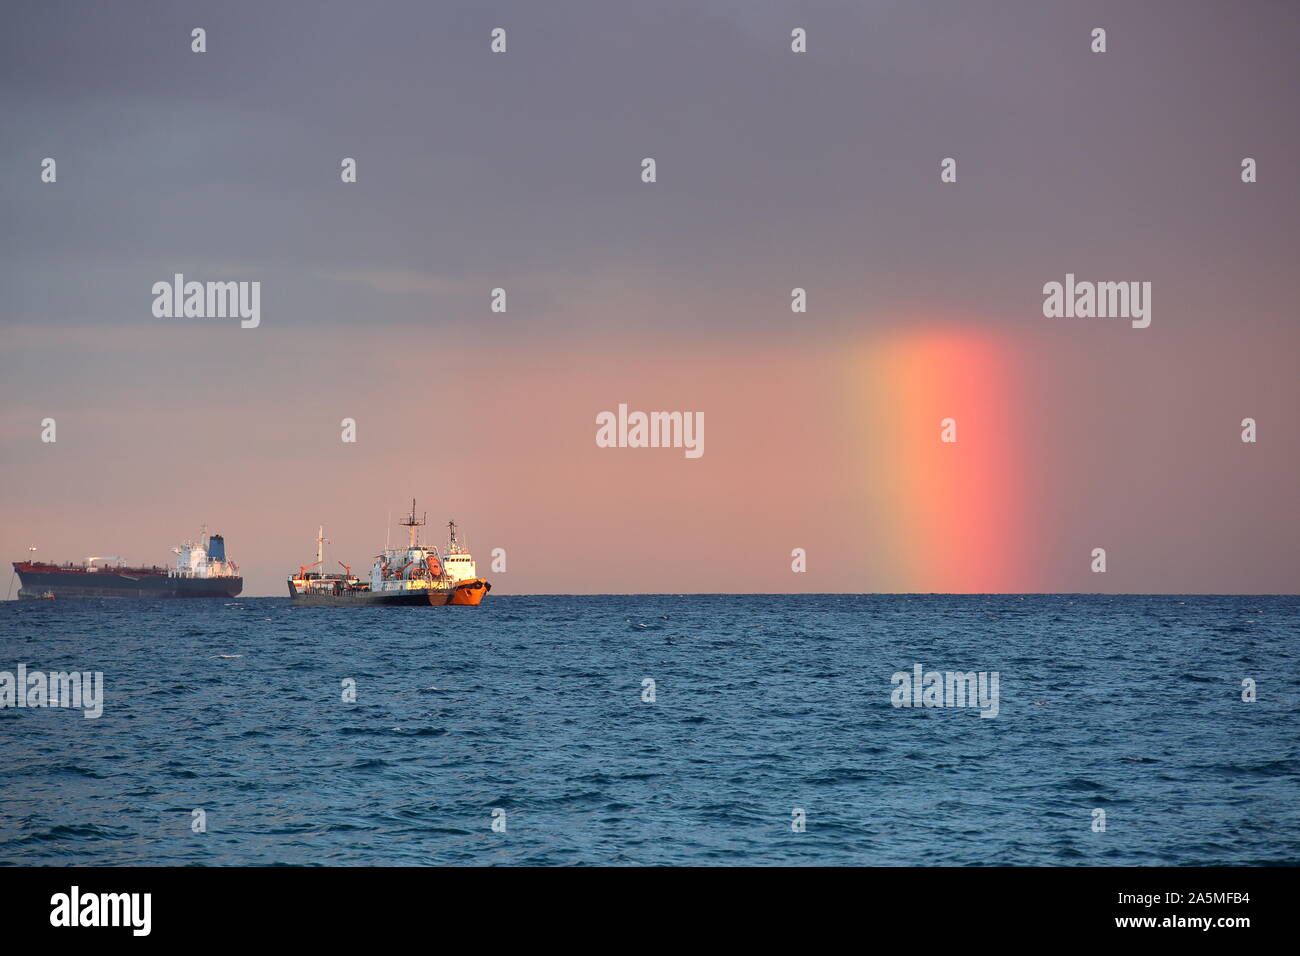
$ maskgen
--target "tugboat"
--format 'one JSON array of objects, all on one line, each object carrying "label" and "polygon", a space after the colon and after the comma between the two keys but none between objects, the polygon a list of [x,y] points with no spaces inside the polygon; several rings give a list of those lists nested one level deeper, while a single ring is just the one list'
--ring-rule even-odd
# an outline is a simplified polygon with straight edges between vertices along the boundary
[{"label": "tugboat", "polygon": [[414,498],[410,513],[399,523],[408,529],[408,545],[401,549],[386,549],[376,555],[367,580],[352,574],[351,566],[337,562],[344,572],[340,573],[325,570],[323,527],[318,530],[316,563],[300,567],[288,580],[289,594],[295,603],[311,606],[410,605],[420,606],[477,606],[491,589],[491,583],[477,577],[474,559],[458,542],[454,520],[449,523],[450,538],[446,549],[440,556],[437,549],[420,545],[418,529],[426,525],[428,516],[417,518]]},{"label": "tugboat", "polygon": [[455,520],[448,521],[449,535],[449,542],[446,550],[442,556],[442,565],[445,574],[449,576],[456,582],[451,603],[469,606],[477,606],[491,589],[491,584],[484,579],[477,577],[475,561],[470,553],[460,546],[457,537]]}]

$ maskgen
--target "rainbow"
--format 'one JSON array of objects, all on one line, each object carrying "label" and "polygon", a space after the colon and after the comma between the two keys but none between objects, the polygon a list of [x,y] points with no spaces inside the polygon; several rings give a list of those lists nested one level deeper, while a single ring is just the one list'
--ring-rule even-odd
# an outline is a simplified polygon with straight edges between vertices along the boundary
[{"label": "rainbow", "polygon": [[[1016,388],[1019,364],[1016,348],[983,330],[931,327],[874,340],[855,360],[865,438],[870,566],[880,569],[881,581],[864,582],[864,591],[885,592],[989,593],[1022,590],[1030,561],[1025,504],[1027,458],[1022,395]],[[956,442],[941,442],[941,423],[954,419]]]}]

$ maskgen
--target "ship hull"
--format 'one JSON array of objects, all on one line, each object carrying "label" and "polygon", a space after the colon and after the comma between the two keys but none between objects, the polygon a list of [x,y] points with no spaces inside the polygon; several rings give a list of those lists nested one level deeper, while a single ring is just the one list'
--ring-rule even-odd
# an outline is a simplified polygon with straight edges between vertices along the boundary
[{"label": "ship hull", "polygon": [[289,586],[290,595],[295,605],[321,607],[401,606],[477,606],[492,586],[487,582],[477,579],[473,581],[461,582],[449,589],[419,589],[408,591],[375,591],[355,589],[343,589],[337,594],[330,591],[297,592],[291,582]]},{"label": "ship hull", "polygon": [[402,606],[442,606],[448,604],[447,593],[387,593],[364,591],[344,591],[337,595],[327,592],[291,595],[295,605],[318,607]]},{"label": "ship hull", "polygon": [[16,568],[20,583],[18,599],[105,599],[233,598],[242,591],[242,577],[200,578],[184,578],[165,575],[136,575],[107,572],[84,573],[39,571]]},{"label": "ship hull", "polygon": [[458,582],[452,594],[451,604],[463,606],[478,606],[491,588],[491,584],[483,579],[473,579],[471,580]]}]

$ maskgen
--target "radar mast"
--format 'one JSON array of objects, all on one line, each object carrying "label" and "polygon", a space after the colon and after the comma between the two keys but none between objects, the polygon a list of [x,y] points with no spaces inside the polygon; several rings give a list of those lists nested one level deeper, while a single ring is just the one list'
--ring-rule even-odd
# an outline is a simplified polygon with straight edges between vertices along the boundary
[{"label": "radar mast", "polygon": [[427,521],[427,512],[422,519],[416,519],[415,504],[415,499],[412,499],[412,503],[411,510],[408,516],[403,520],[399,524],[408,528],[408,550],[417,548],[418,528],[425,525]]}]

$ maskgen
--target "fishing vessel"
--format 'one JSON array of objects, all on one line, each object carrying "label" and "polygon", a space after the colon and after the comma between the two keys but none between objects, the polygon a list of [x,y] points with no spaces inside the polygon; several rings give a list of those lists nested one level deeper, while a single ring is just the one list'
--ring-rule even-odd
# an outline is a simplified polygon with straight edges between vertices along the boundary
[{"label": "fishing vessel", "polygon": [[459,542],[454,521],[449,522],[449,540],[443,551],[419,543],[419,529],[427,524],[427,515],[417,519],[416,504],[413,498],[410,512],[400,523],[408,532],[407,547],[398,549],[386,548],[376,555],[367,579],[354,575],[351,566],[336,561],[343,573],[326,569],[324,552],[325,538],[323,528],[318,529],[316,562],[299,568],[288,580],[289,595],[295,603],[312,606],[405,605],[426,606],[477,606],[491,589],[491,584],[477,575],[474,558]]},{"label": "fishing vessel", "polygon": [[236,596],[242,591],[243,581],[237,565],[226,557],[224,539],[220,534],[208,535],[204,527],[196,540],[186,541],[171,550],[177,555],[174,566],[130,566],[121,557],[92,555],[80,563],[67,562],[59,564],[32,561],[14,562],[13,567],[21,584],[16,597],[23,599],[160,598],[227,598]]}]

